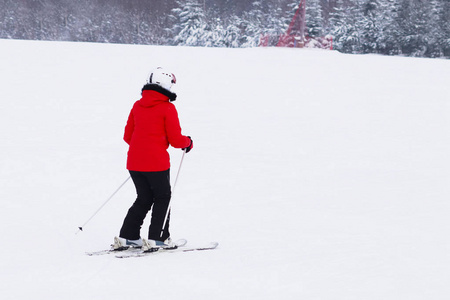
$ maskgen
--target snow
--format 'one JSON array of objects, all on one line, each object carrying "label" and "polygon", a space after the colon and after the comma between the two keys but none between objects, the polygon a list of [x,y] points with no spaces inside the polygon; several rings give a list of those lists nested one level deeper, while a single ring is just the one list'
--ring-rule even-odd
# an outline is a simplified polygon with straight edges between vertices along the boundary
[{"label": "snow", "polygon": [[[450,293],[450,218],[450,103],[450,61],[369,55],[346,55],[331,51],[270,48],[223,49],[0,40],[1,56],[0,120],[2,145],[0,149],[1,248],[0,289],[3,299],[199,299],[446,299]],[[77,230],[129,176],[125,168],[127,145],[121,140],[126,119],[151,67],[157,65],[171,69],[177,76],[177,106],[184,134],[193,136],[194,148],[185,158],[173,198],[172,237],[188,239],[192,246],[218,240],[219,248],[213,251],[182,253],[165,253],[139,259],[116,259],[113,255],[90,257],[83,253],[107,248],[120,228],[123,218],[135,195],[133,184],[129,181],[79,234]],[[173,179],[180,163],[181,151],[171,150]],[[141,232],[146,236],[148,220]]]}]

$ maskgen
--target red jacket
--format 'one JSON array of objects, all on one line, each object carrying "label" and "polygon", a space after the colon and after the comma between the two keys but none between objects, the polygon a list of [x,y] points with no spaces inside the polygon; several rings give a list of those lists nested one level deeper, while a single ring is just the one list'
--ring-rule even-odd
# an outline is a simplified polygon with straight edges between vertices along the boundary
[{"label": "red jacket", "polygon": [[127,164],[127,169],[133,171],[153,172],[158,171],[164,171],[170,169],[170,158],[167,150],[170,145],[176,148],[185,148],[189,146],[191,142],[190,138],[181,134],[181,129],[176,108],[169,100],[167,93],[162,94],[160,89],[151,88],[146,90],[144,86],[141,99],[136,101],[130,113],[125,129],[124,139],[129,145]]}]

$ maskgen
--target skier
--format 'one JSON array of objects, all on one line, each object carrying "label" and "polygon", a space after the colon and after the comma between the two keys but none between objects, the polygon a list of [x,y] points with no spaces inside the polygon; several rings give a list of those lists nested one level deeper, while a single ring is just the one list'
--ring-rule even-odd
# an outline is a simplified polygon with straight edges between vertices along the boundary
[{"label": "skier", "polygon": [[[176,100],[177,95],[171,91],[176,81],[175,75],[159,67],[151,72],[147,82],[142,89],[142,98],[134,103],[125,128],[124,139],[129,146],[127,162],[127,167],[136,188],[137,198],[129,210],[123,222],[119,236],[114,238],[113,249],[120,250],[132,247],[141,247],[145,251],[150,251],[159,248],[176,248],[175,243],[170,239],[169,226],[170,212],[164,229],[162,229],[171,196],[170,175],[170,159],[167,150],[170,145],[175,148],[180,148],[187,153],[193,148],[193,140],[188,136],[182,135],[177,110],[171,102]],[[152,209],[151,220],[147,240],[140,237],[140,230],[147,213]]]}]

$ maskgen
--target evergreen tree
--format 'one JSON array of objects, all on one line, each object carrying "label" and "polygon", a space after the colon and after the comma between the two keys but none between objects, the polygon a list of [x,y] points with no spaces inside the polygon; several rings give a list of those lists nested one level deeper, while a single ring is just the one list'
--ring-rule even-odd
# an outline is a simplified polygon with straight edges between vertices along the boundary
[{"label": "evergreen tree", "polygon": [[378,53],[383,46],[381,41],[384,29],[385,24],[382,22],[383,20],[384,11],[383,10],[379,0],[366,0],[362,7],[362,12],[361,19],[359,23],[361,30],[361,45],[363,53]]},{"label": "evergreen tree", "polygon": [[383,29],[378,39],[379,41],[379,46],[378,53],[390,55],[397,55],[401,53],[400,40],[401,33],[400,31],[399,24],[395,21],[398,19],[398,15],[399,5],[398,0],[385,0],[384,5],[383,12],[382,12],[384,23]]},{"label": "evergreen tree", "polygon": [[205,31],[203,36],[204,46],[211,47],[226,47],[227,45],[225,41],[226,31],[222,24],[221,18],[217,18],[213,20],[212,24],[208,26],[208,30]]},{"label": "evergreen tree", "polygon": [[243,38],[242,47],[254,47],[258,45],[261,37],[267,37],[271,40],[270,45],[275,45],[278,40],[278,37],[285,32],[290,20],[285,15],[279,4],[275,4],[265,1],[256,1],[252,3],[252,9],[248,12],[244,12],[241,22],[241,26],[243,34]]},{"label": "evergreen tree", "polygon": [[444,1],[440,23],[442,30],[443,39],[442,40],[442,45],[443,55],[448,58],[450,58],[450,5],[450,1]]},{"label": "evergreen tree", "polygon": [[346,53],[360,53],[360,33],[358,29],[359,15],[359,11],[356,4],[352,1],[350,5],[345,5],[343,0],[337,0],[335,9],[330,15],[330,25],[332,29],[333,41],[334,48],[339,51]]},{"label": "evergreen tree", "polygon": [[429,8],[427,11],[428,15],[427,19],[428,19],[426,30],[426,35],[427,49],[425,55],[428,57],[434,57],[432,58],[441,57],[444,55],[444,45],[445,37],[444,33],[443,22],[441,22],[443,14],[443,2],[438,0],[430,0],[429,3]]},{"label": "evergreen tree", "polygon": [[264,29],[264,21],[263,6],[262,1],[256,1],[252,3],[252,9],[248,12],[244,12],[242,19],[243,35],[244,33],[242,47],[254,47],[258,45],[260,38],[263,33]]},{"label": "evergreen tree", "polygon": [[425,5],[417,0],[400,0],[399,7],[398,21],[400,32],[400,45],[402,53],[411,56],[423,56],[426,52],[427,47],[425,39],[426,27],[426,18]]},{"label": "evergreen tree", "polygon": [[197,0],[190,0],[185,2],[179,1],[177,2],[179,7],[172,10],[172,13],[175,15],[176,21],[173,31],[174,36],[173,41],[173,45],[192,46],[205,46],[205,31],[209,30],[209,29],[203,9],[203,5]]},{"label": "evergreen tree", "polygon": [[321,37],[323,34],[323,30],[324,20],[322,14],[322,10],[320,0],[308,0],[306,8],[306,23],[307,35],[310,37]]},{"label": "evergreen tree", "polygon": [[244,42],[244,41],[241,28],[243,27],[241,18],[237,16],[232,16],[230,20],[230,23],[227,27],[225,32],[224,41],[225,47],[231,47],[235,48],[240,47]]}]

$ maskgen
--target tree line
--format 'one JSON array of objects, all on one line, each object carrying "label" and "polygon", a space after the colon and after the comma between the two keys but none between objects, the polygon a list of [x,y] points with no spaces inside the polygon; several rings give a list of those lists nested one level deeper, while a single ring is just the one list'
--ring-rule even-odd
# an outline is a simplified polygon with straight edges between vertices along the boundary
[{"label": "tree line", "polygon": [[[270,45],[276,45],[277,38],[286,31],[300,1],[286,0],[168,0],[162,1],[138,0],[0,0],[0,38],[138,44],[204,46],[209,47],[257,47],[262,36],[270,36]],[[376,53],[390,55],[401,55],[423,57],[441,57],[450,58],[450,0],[306,0],[306,25],[307,35],[311,38],[319,38],[325,36],[333,36],[333,49],[346,53]]]}]

